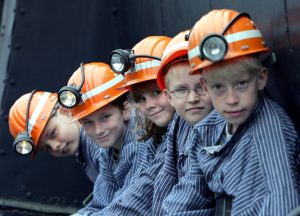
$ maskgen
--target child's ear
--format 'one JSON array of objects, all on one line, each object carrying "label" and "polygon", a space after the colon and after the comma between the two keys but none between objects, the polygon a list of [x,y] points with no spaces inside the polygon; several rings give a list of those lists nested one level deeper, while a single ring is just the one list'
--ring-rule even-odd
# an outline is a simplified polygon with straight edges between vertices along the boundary
[{"label": "child's ear", "polygon": [[123,104],[124,108],[122,112],[123,117],[124,121],[129,121],[130,117],[130,113],[132,105],[132,104],[129,103],[131,102],[125,101]]},{"label": "child's ear", "polygon": [[166,96],[167,96],[169,102],[173,107],[172,97],[171,99],[171,94],[168,89],[164,89],[163,91]]},{"label": "child's ear", "polygon": [[258,90],[260,90],[260,91],[264,89],[266,85],[268,77],[268,72],[267,68],[261,68],[263,69],[259,72],[258,81]]}]

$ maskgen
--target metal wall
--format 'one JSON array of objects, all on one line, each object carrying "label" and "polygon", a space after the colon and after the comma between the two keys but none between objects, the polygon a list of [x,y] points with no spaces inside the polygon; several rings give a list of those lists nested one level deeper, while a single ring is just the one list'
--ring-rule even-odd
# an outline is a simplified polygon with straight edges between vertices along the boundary
[{"label": "metal wall", "polygon": [[276,53],[278,61],[270,70],[270,76],[267,88],[271,96],[282,105],[300,128],[300,65],[299,61],[300,57],[299,45],[300,41],[300,1],[292,0],[255,0],[251,1],[243,0],[133,0],[18,0],[15,12],[15,20],[10,47],[10,57],[7,63],[7,71],[0,71],[5,77],[3,81],[4,92],[1,102],[0,133],[0,201],[8,200],[55,205],[58,209],[62,206],[79,207],[81,200],[92,190],[91,185],[73,158],[58,159],[42,154],[33,160],[22,157],[17,157],[12,150],[12,139],[8,131],[7,120],[9,108],[18,97],[34,88],[39,88],[51,91],[56,91],[67,82],[68,78],[75,69],[79,67],[80,62],[102,61],[107,62],[107,56],[112,49],[119,48],[130,48],[146,36],[153,35],[163,35],[174,36],[179,32],[190,28],[200,17],[211,9],[222,8],[229,8],[249,13],[265,37],[268,44]]}]

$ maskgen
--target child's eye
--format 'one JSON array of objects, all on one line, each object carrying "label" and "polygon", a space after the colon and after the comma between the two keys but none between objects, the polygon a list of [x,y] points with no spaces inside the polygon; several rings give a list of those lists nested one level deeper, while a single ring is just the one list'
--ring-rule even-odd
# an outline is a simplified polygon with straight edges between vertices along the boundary
[{"label": "child's eye", "polygon": [[91,125],[92,123],[92,121],[86,120],[88,121],[84,121],[83,120],[82,125],[87,126]]},{"label": "child's eye", "polygon": [[160,90],[156,90],[153,92],[153,96],[157,96],[161,94],[161,91]]},{"label": "child's eye", "polygon": [[103,121],[106,120],[112,115],[105,115],[100,118],[102,122]]},{"label": "child's eye", "polygon": [[56,133],[56,129],[54,129],[50,134],[50,138],[55,138]]},{"label": "child's eye", "polygon": [[138,97],[140,98],[136,98],[135,103],[142,103],[146,101],[147,100],[143,97]]},{"label": "child's eye", "polygon": [[175,89],[174,92],[185,92],[189,89],[185,88],[178,88],[180,89]]},{"label": "child's eye", "polygon": [[240,88],[245,88],[247,86],[248,82],[245,80],[241,81],[239,81],[237,87]]},{"label": "child's eye", "polygon": [[224,88],[221,84],[217,84],[211,87],[214,89],[217,90],[222,90]]}]

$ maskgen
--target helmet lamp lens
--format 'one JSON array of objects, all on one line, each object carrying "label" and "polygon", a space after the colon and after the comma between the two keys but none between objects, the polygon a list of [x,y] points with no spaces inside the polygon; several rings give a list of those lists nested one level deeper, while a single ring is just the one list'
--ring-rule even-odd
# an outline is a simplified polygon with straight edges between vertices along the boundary
[{"label": "helmet lamp lens", "polygon": [[62,91],[59,96],[60,102],[66,107],[72,108],[73,107],[76,105],[76,96],[73,92],[69,91]]},{"label": "helmet lamp lens", "polygon": [[124,69],[124,62],[122,56],[118,53],[114,53],[113,55],[112,53],[111,60],[111,64],[113,71],[119,73],[123,71]]},{"label": "helmet lamp lens", "polygon": [[201,53],[202,53],[204,58],[210,61],[215,62],[222,60],[226,54],[227,50],[227,44],[224,38],[220,36],[216,35],[212,35],[214,36],[207,37],[203,42],[201,48]]},{"label": "helmet lamp lens", "polygon": [[33,148],[32,143],[31,143],[26,140],[21,140],[23,141],[18,142],[15,147],[15,149],[17,152],[18,153],[22,155],[26,155],[31,153],[33,150]]}]

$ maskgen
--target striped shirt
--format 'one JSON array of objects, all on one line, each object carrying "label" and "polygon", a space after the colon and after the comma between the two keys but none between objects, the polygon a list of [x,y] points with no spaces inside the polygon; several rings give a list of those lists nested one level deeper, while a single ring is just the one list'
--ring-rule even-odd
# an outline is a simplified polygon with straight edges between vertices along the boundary
[{"label": "striped shirt", "polygon": [[114,160],[113,153],[113,148],[106,149],[102,149],[100,156],[100,170],[94,185],[93,192],[93,198],[91,202],[84,208],[78,211],[77,215],[89,215],[95,212],[100,210],[110,203],[115,195],[115,193],[119,190],[124,186],[125,182],[129,182],[131,178],[134,173],[130,171],[138,155],[139,145],[136,143],[135,136],[131,133],[133,124],[129,122],[127,129],[119,156],[118,161]]},{"label": "striped shirt", "polygon": [[162,180],[165,178],[167,179],[173,177],[174,181],[169,190],[164,193],[161,198],[162,202],[154,215],[190,215],[188,216],[197,215],[214,215],[214,195],[209,189],[202,172],[197,164],[189,158],[189,152],[192,147],[197,142],[196,136],[198,133],[192,126],[182,119],[179,119],[174,131],[176,138],[176,140],[169,138],[168,149],[162,174],[161,184],[161,188],[166,187]]},{"label": "striped shirt", "polygon": [[232,211],[231,215],[286,215],[300,204],[300,180],[299,175],[300,165],[300,150],[299,135],[296,131],[292,122],[280,107],[274,102],[266,98],[260,98],[259,102],[254,111],[245,123],[239,126],[234,135],[215,152],[214,147],[220,145],[219,140],[224,136],[225,120],[215,111],[211,113],[208,117],[195,126],[199,134],[196,144],[190,152],[191,159],[196,161],[206,179],[210,189],[214,192],[220,194],[225,194],[233,197]]},{"label": "striped shirt", "polygon": [[83,167],[88,178],[94,183],[99,173],[100,165],[100,158],[101,150],[100,146],[95,143],[86,135],[86,134],[82,127],[80,130],[80,140],[79,149],[77,155],[77,160]]},{"label": "striped shirt", "polygon": [[[167,149],[166,140],[166,135],[164,135],[161,143],[157,144],[152,142],[147,144],[145,149],[141,152],[141,156],[139,162],[140,166],[134,177],[133,177],[130,185],[123,193],[116,197],[112,203],[100,212],[95,213],[94,215],[113,215],[111,216],[120,215],[129,215],[131,216],[138,215],[142,216],[147,215],[151,215],[152,209],[153,191],[154,193],[156,183],[159,179],[158,178],[158,173],[162,168],[164,163],[165,155]],[[170,123],[167,130],[170,130]]]}]

